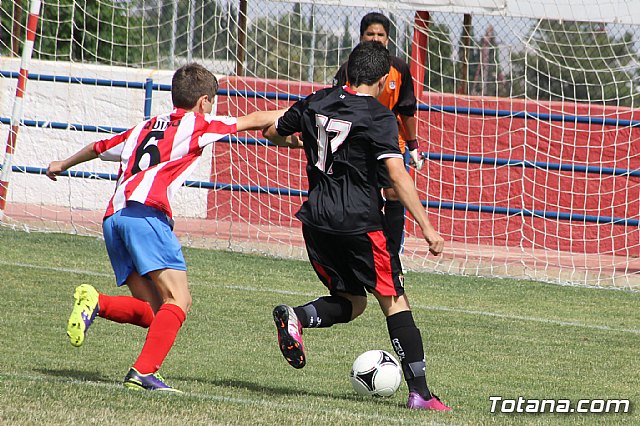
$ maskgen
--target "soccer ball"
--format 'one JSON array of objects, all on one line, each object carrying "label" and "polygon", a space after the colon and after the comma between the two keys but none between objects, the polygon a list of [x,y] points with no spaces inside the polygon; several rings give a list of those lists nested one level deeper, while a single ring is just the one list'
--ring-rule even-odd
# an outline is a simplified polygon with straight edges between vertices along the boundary
[{"label": "soccer ball", "polygon": [[350,380],[354,389],[358,394],[366,396],[377,396],[388,397],[393,395],[398,389],[402,379],[402,373],[400,365],[396,359],[386,351],[380,350],[370,350],[357,357],[353,364],[350,375]]}]

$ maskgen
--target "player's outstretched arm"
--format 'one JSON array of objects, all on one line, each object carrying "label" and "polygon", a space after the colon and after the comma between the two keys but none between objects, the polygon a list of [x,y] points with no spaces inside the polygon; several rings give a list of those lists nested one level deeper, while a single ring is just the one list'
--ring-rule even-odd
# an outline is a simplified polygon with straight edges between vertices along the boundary
[{"label": "player's outstretched arm", "polygon": [[299,148],[303,148],[303,142],[296,135],[284,136],[279,135],[275,127],[275,123],[266,128],[263,132],[263,137],[269,140],[273,143],[280,147]]},{"label": "player's outstretched arm", "polygon": [[71,156],[64,160],[57,160],[50,163],[47,169],[46,174],[50,179],[55,181],[57,180],[56,176],[74,166],[81,163],[94,159],[98,157],[93,148],[94,144],[90,143]]},{"label": "player's outstretched arm", "polygon": [[399,199],[419,224],[423,233],[425,239],[429,244],[429,249],[432,254],[439,255],[444,250],[444,240],[431,224],[427,216],[424,208],[415,189],[413,181],[405,169],[403,160],[399,158],[388,158],[385,161],[393,187],[397,194]]},{"label": "player's outstretched arm", "polygon": [[244,116],[238,117],[237,122],[237,131],[256,130],[262,130],[273,124],[286,110],[274,110],[270,111],[257,111]]}]

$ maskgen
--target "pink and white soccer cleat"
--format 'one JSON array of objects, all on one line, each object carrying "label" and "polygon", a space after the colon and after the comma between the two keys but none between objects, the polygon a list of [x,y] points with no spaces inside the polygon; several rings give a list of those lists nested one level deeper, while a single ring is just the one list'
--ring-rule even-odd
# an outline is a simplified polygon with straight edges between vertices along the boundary
[{"label": "pink and white soccer cleat", "polygon": [[282,353],[285,358],[292,367],[299,369],[305,366],[306,360],[302,338],[302,328],[299,323],[298,319],[292,307],[285,305],[277,305],[273,311],[273,317],[277,329],[279,346]]}]

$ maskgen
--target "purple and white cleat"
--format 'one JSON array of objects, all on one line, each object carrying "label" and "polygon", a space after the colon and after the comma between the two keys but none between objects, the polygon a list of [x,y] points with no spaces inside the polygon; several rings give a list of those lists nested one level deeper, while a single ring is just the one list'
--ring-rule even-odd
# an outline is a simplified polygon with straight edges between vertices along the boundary
[{"label": "purple and white cleat", "polygon": [[124,386],[133,390],[150,390],[155,391],[176,392],[180,393],[182,392],[168,385],[159,373],[140,374],[135,368],[131,368],[124,379]]}]

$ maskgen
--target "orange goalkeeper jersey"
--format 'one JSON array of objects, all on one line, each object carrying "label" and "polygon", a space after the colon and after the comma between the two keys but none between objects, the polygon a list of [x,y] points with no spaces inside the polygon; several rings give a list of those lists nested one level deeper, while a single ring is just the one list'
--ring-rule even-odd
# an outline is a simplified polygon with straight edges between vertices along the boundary
[{"label": "orange goalkeeper jersey", "polygon": [[[401,152],[405,153],[405,140],[408,139],[406,130],[399,115],[414,116],[417,109],[417,105],[412,78],[409,67],[406,62],[395,56],[391,56],[391,68],[383,91],[378,98],[381,103],[394,112],[398,121],[399,135],[399,143]],[[347,84],[347,63],[344,63],[337,72],[333,82],[333,86],[341,86]]]}]

